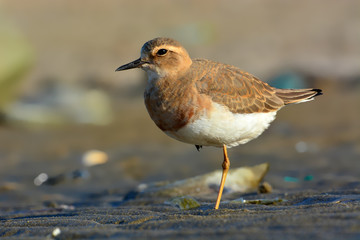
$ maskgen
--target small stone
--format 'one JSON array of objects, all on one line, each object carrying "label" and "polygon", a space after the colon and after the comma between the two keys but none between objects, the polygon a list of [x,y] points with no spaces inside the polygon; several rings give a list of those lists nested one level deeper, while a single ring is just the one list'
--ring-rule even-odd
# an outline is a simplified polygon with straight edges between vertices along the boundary
[{"label": "small stone", "polygon": [[285,176],[284,179],[285,182],[299,182],[299,179],[295,177]]},{"label": "small stone", "polygon": [[304,181],[312,181],[314,177],[312,175],[308,175],[304,177]]},{"label": "small stone", "polygon": [[260,184],[258,188],[259,193],[269,193],[273,191],[271,190],[273,190],[271,185],[267,182],[264,182]]},{"label": "small stone", "polygon": [[195,208],[200,207],[200,206],[199,202],[192,197],[190,196],[180,196],[182,197],[177,197],[172,199],[168,202],[165,202],[171,205],[179,208],[182,210],[187,210]]},{"label": "small stone", "polygon": [[56,236],[60,235],[61,232],[60,227],[59,229],[58,227],[54,229],[52,233],[52,237],[58,237]]},{"label": "small stone", "polygon": [[49,179],[48,174],[44,173],[39,174],[34,180],[34,184],[37,186],[40,186],[41,185]]},{"label": "small stone", "polygon": [[108,155],[104,152],[97,150],[91,150],[86,152],[85,152],[82,158],[82,162],[84,166],[89,167],[106,163],[108,160]]}]

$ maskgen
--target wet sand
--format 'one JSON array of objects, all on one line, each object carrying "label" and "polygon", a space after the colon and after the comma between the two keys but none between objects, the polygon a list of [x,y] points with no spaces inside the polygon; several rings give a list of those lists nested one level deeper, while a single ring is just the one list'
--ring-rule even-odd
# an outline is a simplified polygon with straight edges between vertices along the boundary
[{"label": "wet sand", "polygon": [[[6,239],[43,239],[47,238],[70,239],[108,238],[119,239],[160,239],[181,239],[185,238],[202,239],[360,239],[360,171],[358,162],[360,158],[358,108],[342,108],[344,104],[359,102],[359,88],[337,93],[328,88],[325,95],[310,103],[291,106],[280,111],[276,121],[261,137],[245,145],[229,150],[231,167],[252,166],[266,162],[271,165],[265,179],[274,189],[272,193],[262,194],[255,192],[225,194],[218,211],[212,210],[217,192],[193,197],[201,204],[198,208],[186,210],[168,204],[169,198],[154,197],[132,198],[130,193],[140,184],[166,180],[173,181],[192,177],[220,169],[222,153],[221,149],[204,147],[199,153],[193,146],[180,143],[167,137],[156,128],[147,115],[140,97],[121,101],[118,107],[118,116],[113,124],[105,127],[85,126],[64,126],[60,127],[20,126],[9,122],[1,127],[0,142],[1,165],[0,174],[0,237]],[[90,149],[98,149],[108,153],[109,159],[108,163],[86,168],[81,162],[83,154]],[[34,179],[41,173],[46,173],[56,181],[38,186],[34,186]],[[269,200],[264,204],[241,203],[232,201],[241,198],[246,200],[259,199]],[[343,118],[333,118],[333,111],[339,112]],[[299,118],[299,114],[313,117]],[[302,145],[301,152],[295,149]]]},{"label": "wet sand", "polygon": [[[77,125],[22,125],[12,122],[0,124],[0,239],[148,239],[337,239],[360,239],[360,164],[360,142],[359,13],[359,1],[299,1],[289,4],[284,1],[228,1],[193,2],[175,1],[141,1],[142,8],[137,1],[88,1],[86,5],[75,1],[0,1],[1,23],[9,23],[10,32],[28,42],[34,53],[33,66],[20,87],[15,94],[9,87],[15,78],[2,85],[0,100],[9,94],[34,103],[46,104],[46,98],[54,104],[54,92],[42,92],[48,84],[53,91],[57,81],[67,87],[63,94],[77,87],[98,87],[110,95],[114,113],[114,122],[107,126]],[[199,153],[193,146],[172,140],[156,128],[147,113],[143,103],[140,71],[125,72],[120,75],[113,71],[122,64],[136,58],[143,43],[156,36],[171,36],[182,42],[193,57],[207,58],[237,66],[256,75],[265,81],[282,73],[295,72],[295,80],[291,77],[285,81],[285,86],[300,82],[300,86],[322,88],[325,94],[312,102],[283,108],[269,129],[261,136],[245,145],[228,150],[232,169],[269,162],[270,168],[264,179],[273,187],[273,193],[261,194],[256,192],[224,194],[219,211],[212,210],[217,192],[193,196],[200,204],[199,208],[184,210],[169,204],[169,197],[134,197],[134,191],[139,184],[186,179],[221,169],[222,155],[221,149],[203,147]],[[109,158],[107,163],[91,167],[82,165],[83,154],[94,149],[104,151]],[[40,186],[34,185],[34,178],[45,172],[52,180]],[[240,198],[247,200],[262,199],[271,205],[231,202]],[[19,46],[5,43],[1,47],[12,56],[17,56],[10,48],[23,52]],[[55,105],[54,111],[69,113],[65,105]],[[20,116],[27,121],[29,112],[20,111]],[[83,95],[76,94],[80,102]],[[4,118],[0,112],[0,123]]]},{"label": "wet sand", "polygon": [[36,239],[48,237],[56,228],[60,229],[59,239],[87,239],[91,238],[136,239],[156,239],[160,238],[173,239],[182,239],[186,237],[201,239],[216,239],[224,237],[230,239],[358,239],[360,235],[359,219],[360,215],[360,184],[354,184],[350,186],[358,190],[328,191],[324,192],[314,191],[303,192],[299,191],[266,195],[249,195],[245,198],[281,198],[284,202],[269,205],[253,204],[222,203],[220,211],[213,210],[213,203],[201,202],[201,207],[191,210],[180,210],[175,207],[161,203],[146,201],[133,203],[98,199],[89,203],[74,203],[70,205],[46,207],[39,209],[26,208],[7,211],[2,211],[1,222],[1,237],[7,237],[11,239],[30,238]]}]

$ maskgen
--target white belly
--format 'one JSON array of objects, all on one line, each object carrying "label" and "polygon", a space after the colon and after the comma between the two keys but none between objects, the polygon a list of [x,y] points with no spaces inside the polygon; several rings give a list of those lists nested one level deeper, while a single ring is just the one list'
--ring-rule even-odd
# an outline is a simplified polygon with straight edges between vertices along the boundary
[{"label": "white belly", "polygon": [[243,114],[235,114],[231,112],[226,108],[214,102],[210,113],[204,112],[199,116],[201,117],[186,125],[182,128],[175,132],[164,132],[168,135],[180,141],[192,144],[207,146],[215,146],[220,147],[224,144],[229,147],[233,147],[240,144],[244,144],[260,135],[269,125],[275,118],[276,112]]}]

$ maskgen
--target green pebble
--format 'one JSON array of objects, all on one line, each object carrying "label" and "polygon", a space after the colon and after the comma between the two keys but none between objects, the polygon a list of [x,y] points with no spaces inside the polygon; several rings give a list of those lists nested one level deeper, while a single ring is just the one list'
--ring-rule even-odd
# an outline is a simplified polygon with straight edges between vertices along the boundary
[{"label": "green pebble", "polygon": [[284,176],[284,181],[287,182],[299,182],[299,179],[298,178],[286,176],[285,178]]},{"label": "green pebble", "polygon": [[304,181],[312,181],[314,177],[312,175],[308,175],[304,177]]},{"label": "green pebble", "polygon": [[199,202],[192,197],[190,196],[180,196],[182,197],[177,197],[172,199],[168,202],[169,204],[180,208],[182,210],[187,210],[199,207],[200,206]]}]

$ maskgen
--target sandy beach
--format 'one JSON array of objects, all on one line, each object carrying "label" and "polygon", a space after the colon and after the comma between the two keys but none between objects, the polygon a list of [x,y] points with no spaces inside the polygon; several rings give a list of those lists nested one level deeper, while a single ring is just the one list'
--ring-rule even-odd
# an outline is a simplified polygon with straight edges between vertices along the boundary
[{"label": "sandy beach", "polygon": [[[269,2],[264,0],[229,2],[210,1],[205,6],[202,2],[170,1],[89,1],[85,4],[72,1],[8,1],[0,3],[0,53],[7,57],[0,58],[0,161],[0,239],[272,239],[360,239],[360,36],[359,1],[331,1],[291,2],[279,0]],[[222,149],[205,147],[198,152],[194,146],[173,140],[160,131],[150,119],[143,102],[145,82],[144,74],[139,70],[115,74],[115,68],[139,57],[139,52],[143,42],[158,36],[174,37],[183,44],[193,58],[205,58],[234,65],[251,73],[272,85],[285,88],[320,88],[325,93],[312,102],[288,106],[278,112],[276,119],[260,137],[244,145],[228,150],[232,169],[268,163],[269,168],[263,180],[272,187],[271,193],[261,193],[255,188],[246,192],[225,190],[219,211],[213,210],[216,198],[216,186],[196,185],[195,191],[187,185],[173,196],[157,192],[138,193],[144,186],[185,182],[221,169]],[[199,206],[182,210],[177,203],[180,198],[195,202]]]}]

